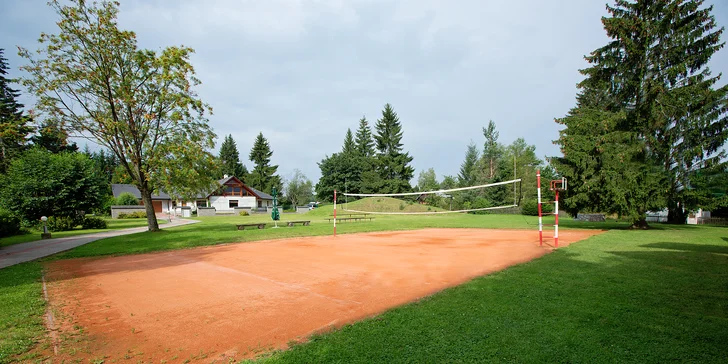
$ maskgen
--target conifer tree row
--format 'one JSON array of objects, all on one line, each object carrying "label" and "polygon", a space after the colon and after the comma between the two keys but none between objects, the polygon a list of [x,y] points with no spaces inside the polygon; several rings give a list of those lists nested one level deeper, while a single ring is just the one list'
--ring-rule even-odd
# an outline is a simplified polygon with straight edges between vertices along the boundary
[{"label": "conifer tree row", "polygon": [[711,6],[705,7],[703,0],[630,1],[616,0],[614,6],[606,6],[610,16],[603,18],[602,23],[611,41],[585,58],[591,66],[580,71],[587,77],[579,85],[577,104],[568,115],[556,122],[566,126],[557,142],[565,156],[553,159],[559,172],[572,180],[571,189],[566,195],[565,207],[573,213],[583,210],[599,210],[631,217],[635,227],[646,227],[646,211],[668,208],[670,222],[685,223],[685,211],[697,207],[686,204],[686,197],[691,185],[690,177],[696,169],[711,168],[719,164],[724,155],[720,150],[728,135],[727,98],[728,86],[714,88],[720,76],[713,76],[707,65],[713,54],[725,46],[720,38],[724,28],[717,28]]}]

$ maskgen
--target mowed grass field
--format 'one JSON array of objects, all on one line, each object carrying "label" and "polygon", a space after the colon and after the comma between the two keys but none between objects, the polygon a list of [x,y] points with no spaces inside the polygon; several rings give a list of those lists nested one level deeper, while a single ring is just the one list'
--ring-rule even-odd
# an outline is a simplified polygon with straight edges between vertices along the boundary
[{"label": "mowed grass field", "polygon": [[[624,223],[581,223],[566,219],[561,221],[562,228],[603,228],[611,231],[558,250],[539,259],[492,274],[332,332],[316,336],[290,350],[270,354],[256,360],[262,362],[476,362],[482,361],[537,362],[728,362],[728,232],[727,228],[657,225],[650,231],[626,231]],[[301,215],[283,214],[280,228],[273,230],[269,215],[197,218],[201,223],[166,230],[101,240],[46,259],[132,254],[216,244],[328,234],[332,234],[332,224],[327,220],[333,209],[328,206]],[[23,354],[36,345],[47,343],[42,318],[45,307],[41,285],[42,263],[32,262],[0,270],[0,363],[44,359]],[[457,215],[428,216],[376,216],[373,222],[350,222],[337,224],[338,234],[386,230],[406,230],[432,227],[503,228],[530,229],[536,234],[536,218],[517,215]],[[264,220],[270,225],[264,230],[236,230],[234,224]],[[286,227],[284,220],[312,220],[311,226]]]},{"label": "mowed grass field", "polygon": [[[59,238],[101,232],[138,227],[142,227],[147,225],[146,219],[116,219],[106,218],[107,224],[107,229],[90,229],[82,230],[79,228],[73,230],[56,232],[52,232],[52,238]],[[17,235],[8,237],[0,238],[0,248],[6,246],[40,240],[41,231],[33,230],[26,234]],[[160,220],[159,223],[163,224],[167,222]]]}]

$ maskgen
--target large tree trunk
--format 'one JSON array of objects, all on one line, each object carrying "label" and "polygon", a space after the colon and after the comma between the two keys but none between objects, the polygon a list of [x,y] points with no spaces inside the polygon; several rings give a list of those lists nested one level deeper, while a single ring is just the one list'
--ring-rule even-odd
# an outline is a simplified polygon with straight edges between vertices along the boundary
[{"label": "large tree trunk", "polygon": [[154,209],[153,202],[151,196],[151,190],[147,187],[145,183],[140,189],[142,200],[145,207],[146,211],[148,226],[148,231],[155,232],[160,230]]},{"label": "large tree trunk", "polygon": [[680,202],[672,202],[672,201],[668,203],[668,223],[673,224],[687,224],[687,215],[684,210]]}]

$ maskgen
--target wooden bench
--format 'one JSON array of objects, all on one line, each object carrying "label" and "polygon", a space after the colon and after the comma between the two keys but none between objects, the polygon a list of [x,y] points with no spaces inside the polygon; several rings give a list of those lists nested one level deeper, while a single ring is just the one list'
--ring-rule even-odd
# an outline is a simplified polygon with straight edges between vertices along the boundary
[{"label": "wooden bench", "polygon": [[254,223],[250,224],[236,224],[237,230],[243,230],[247,227],[256,227],[259,229],[264,229],[266,224],[267,223]]},{"label": "wooden bench", "polygon": [[296,224],[299,223],[304,226],[309,226],[310,222],[310,220],[308,221],[287,221],[287,226],[292,227]]}]

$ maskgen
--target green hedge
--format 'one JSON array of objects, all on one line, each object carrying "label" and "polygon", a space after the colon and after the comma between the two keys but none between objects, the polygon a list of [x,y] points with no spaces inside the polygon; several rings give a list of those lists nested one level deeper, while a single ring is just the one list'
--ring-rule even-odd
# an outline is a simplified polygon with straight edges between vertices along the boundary
[{"label": "green hedge", "polygon": [[[537,200],[525,200],[522,205],[521,212],[523,215],[534,216],[538,216],[538,205]],[[542,203],[542,213],[553,213],[554,209],[554,205],[550,203]]]},{"label": "green hedge", "polygon": [[82,228],[85,229],[104,229],[108,228],[107,222],[103,219],[98,217],[85,217],[83,220],[82,224]]},{"label": "green hedge", "polygon": [[19,233],[21,229],[21,220],[10,212],[4,209],[0,209],[0,237],[4,237],[14,235]]},{"label": "green hedge", "polygon": [[147,216],[146,212],[138,211],[139,212],[125,213],[119,213],[118,216],[119,219],[141,218],[146,218]]}]

